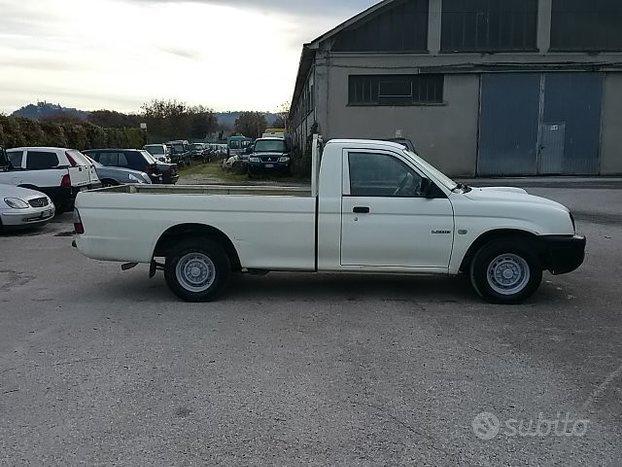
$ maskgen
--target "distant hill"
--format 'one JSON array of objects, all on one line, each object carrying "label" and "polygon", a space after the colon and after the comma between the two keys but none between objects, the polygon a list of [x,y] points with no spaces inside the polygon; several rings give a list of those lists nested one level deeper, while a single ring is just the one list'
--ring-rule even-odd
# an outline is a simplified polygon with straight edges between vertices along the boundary
[{"label": "distant hill", "polygon": [[[217,118],[220,124],[225,127],[233,128],[236,120],[242,112],[240,111],[234,111],[230,112],[215,112],[214,114]],[[270,127],[278,117],[278,115],[270,112],[265,112],[266,118]]]},{"label": "distant hill", "polygon": [[39,102],[36,104],[29,104],[13,112],[12,116],[16,116],[38,121],[44,119],[61,117],[86,121],[90,113],[73,108],[68,108],[57,104],[53,104],[45,102]]},{"label": "distant hill", "polygon": [[[61,117],[76,119],[84,121],[88,119],[90,112],[71,108],[64,107],[58,104],[53,104],[45,102],[39,102],[36,104],[29,104],[13,112],[12,116],[22,117],[37,121],[50,118]],[[217,118],[219,123],[224,127],[233,128],[236,120],[242,112],[240,111],[233,111],[229,112],[215,112],[214,114]],[[265,113],[269,126],[273,125],[274,121],[278,118],[277,114],[267,112]]]}]

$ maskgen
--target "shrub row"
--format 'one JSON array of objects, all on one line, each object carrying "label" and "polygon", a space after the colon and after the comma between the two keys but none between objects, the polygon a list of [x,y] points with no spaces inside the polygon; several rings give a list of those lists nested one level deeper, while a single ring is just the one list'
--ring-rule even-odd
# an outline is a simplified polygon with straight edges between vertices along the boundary
[{"label": "shrub row", "polygon": [[6,149],[15,147],[36,146],[71,148],[80,150],[109,147],[116,148],[141,148],[145,143],[145,137],[143,132],[136,128],[105,128],[86,122],[62,122],[44,121],[40,122],[19,117],[9,117],[0,115],[0,146]]}]

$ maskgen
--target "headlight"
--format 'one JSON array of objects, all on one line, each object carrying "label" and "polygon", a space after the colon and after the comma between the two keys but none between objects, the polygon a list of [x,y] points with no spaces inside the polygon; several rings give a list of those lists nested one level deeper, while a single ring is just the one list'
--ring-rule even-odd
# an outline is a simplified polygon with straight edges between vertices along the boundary
[{"label": "headlight", "polygon": [[258,157],[251,157],[250,156],[249,161],[255,163],[261,162],[260,158]]},{"label": "headlight", "polygon": [[141,182],[147,184],[152,184],[152,181],[148,174],[143,172],[142,174],[141,174],[144,180]]},{"label": "headlight", "polygon": [[[128,179],[132,182],[139,184],[144,184],[145,182],[145,180],[136,176],[133,174],[129,174],[128,177]],[[147,177],[148,179],[148,176]]]},{"label": "headlight", "polygon": [[17,198],[4,198],[4,202],[10,207],[16,209],[27,209],[31,206],[25,201],[21,199]]},{"label": "headlight", "polygon": [[284,157],[280,157],[279,162],[282,163],[286,163],[290,161],[290,158],[287,156],[282,156]]}]

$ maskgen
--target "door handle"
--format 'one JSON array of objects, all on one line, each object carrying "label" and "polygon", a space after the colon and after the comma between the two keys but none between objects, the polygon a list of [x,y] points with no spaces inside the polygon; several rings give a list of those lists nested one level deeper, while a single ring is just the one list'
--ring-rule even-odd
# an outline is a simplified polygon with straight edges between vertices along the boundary
[{"label": "door handle", "polygon": [[369,214],[370,212],[370,208],[368,207],[354,207],[353,209],[353,213],[360,214]]}]

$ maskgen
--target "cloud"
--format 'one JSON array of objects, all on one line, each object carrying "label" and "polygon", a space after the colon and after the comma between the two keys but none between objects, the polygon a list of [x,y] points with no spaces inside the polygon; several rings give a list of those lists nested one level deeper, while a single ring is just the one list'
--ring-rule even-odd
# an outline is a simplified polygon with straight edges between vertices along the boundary
[{"label": "cloud", "polygon": [[197,60],[201,58],[202,54],[194,50],[182,48],[168,47],[159,47],[159,50],[171,55],[181,58],[191,60]]},{"label": "cloud", "polygon": [[293,90],[302,45],[370,5],[375,0],[308,0],[96,0],[0,0],[2,19],[0,33],[0,111],[9,112],[30,102],[45,100],[79,108],[109,108],[113,110],[136,111],[141,103],[156,98],[177,98],[192,104],[201,104],[220,110],[273,110],[290,98]]},{"label": "cloud", "polygon": [[326,17],[341,16],[345,13],[350,13],[355,14],[364,9],[377,2],[377,0],[341,0],[337,1],[333,0],[130,0],[134,2],[157,4],[158,3],[198,3],[223,6],[227,6],[237,8],[249,8],[259,10],[266,12],[272,12],[288,14],[322,16]]}]

